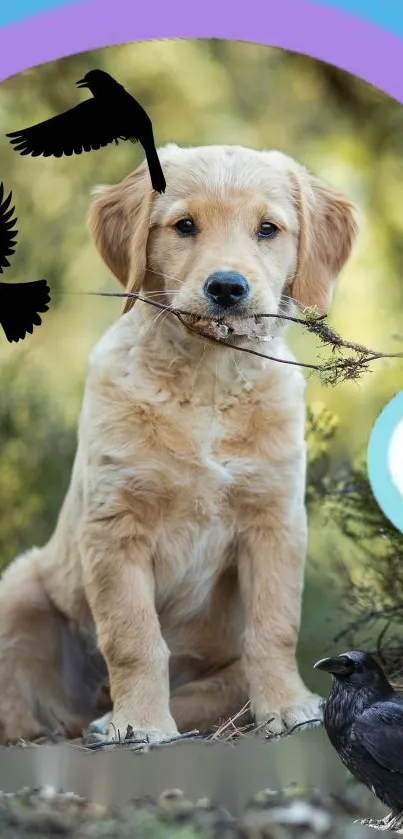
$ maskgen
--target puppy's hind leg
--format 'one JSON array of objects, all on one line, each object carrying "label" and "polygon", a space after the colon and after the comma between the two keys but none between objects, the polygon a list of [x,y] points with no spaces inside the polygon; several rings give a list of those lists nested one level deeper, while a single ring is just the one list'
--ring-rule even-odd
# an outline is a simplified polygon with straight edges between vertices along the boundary
[{"label": "puppy's hind leg", "polygon": [[79,683],[85,671],[85,653],[72,633],[66,620],[51,602],[46,592],[38,570],[39,550],[34,549],[15,560],[6,570],[0,582],[0,742],[4,744],[22,739],[31,740],[56,733],[60,733],[66,736],[78,736],[96,712],[96,702],[92,702],[88,685]]},{"label": "puppy's hind leg", "polygon": [[237,715],[245,708],[244,713],[236,719],[238,728],[251,722],[252,718],[246,708],[248,701],[247,687],[240,661],[236,660],[211,674],[187,683],[173,691],[171,698],[171,711],[180,732],[196,729],[203,733],[212,733],[215,726]]}]

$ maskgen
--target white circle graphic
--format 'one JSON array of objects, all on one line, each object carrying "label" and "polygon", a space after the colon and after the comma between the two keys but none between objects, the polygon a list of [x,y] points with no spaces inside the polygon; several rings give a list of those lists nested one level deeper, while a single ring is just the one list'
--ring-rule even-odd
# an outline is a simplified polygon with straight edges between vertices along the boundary
[{"label": "white circle graphic", "polygon": [[388,468],[393,484],[403,498],[403,418],[395,428],[388,449]]}]

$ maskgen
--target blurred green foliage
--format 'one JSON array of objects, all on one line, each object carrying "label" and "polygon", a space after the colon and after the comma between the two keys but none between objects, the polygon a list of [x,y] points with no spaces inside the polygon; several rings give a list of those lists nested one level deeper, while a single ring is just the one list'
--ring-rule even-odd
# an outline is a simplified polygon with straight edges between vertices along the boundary
[{"label": "blurred green foliage", "polygon": [[[0,85],[0,177],[14,194],[18,216],[19,244],[7,280],[47,278],[52,290],[52,311],[44,317],[44,325],[21,345],[8,346],[0,337],[0,565],[5,565],[20,550],[45,541],[52,529],[66,488],[75,447],[76,427],[88,352],[103,331],[120,314],[119,300],[81,296],[79,292],[114,290],[115,284],[91,243],[84,224],[93,185],[117,182],[142,161],[142,147],[124,144],[77,157],[57,160],[22,158],[14,152],[3,134],[29,125],[74,105],[81,95],[73,83],[96,66],[111,72],[139,99],[152,117],[157,145],[172,142],[191,145],[228,143],[263,148],[276,147],[292,155],[359,204],[364,224],[359,242],[337,285],[331,322],[343,337],[389,353],[403,350],[403,284],[400,271],[403,255],[403,176],[401,150],[403,145],[403,107],[365,83],[307,57],[245,43],[188,40],[141,43],[76,56],[30,70]],[[324,527],[322,492],[325,480],[364,455],[371,427],[381,407],[403,384],[403,362],[379,361],[359,381],[325,390],[313,375],[308,382],[310,470],[308,497],[310,512],[310,546],[301,648],[302,664],[309,674],[313,658],[320,656],[343,621],[341,593],[326,581],[340,555],[358,568],[360,558],[354,539],[344,536],[335,516],[328,518]],[[295,327],[289,331],[291,345],[302,361],[318,359],[318,340]]]},{"label": "blurred green foliage", "polygon": [[77,435],[65,424],[63,416],[55,405],[51,395],[38,381],[32,381],[28,371],[13,361],[0,369],[0,496],[1,502],[0,525],[0,550],[1,564],[4,565],[18,553],[31,545],[44,543],[49,535],[49,528],[56,519],[68,482],[71,463]]}]

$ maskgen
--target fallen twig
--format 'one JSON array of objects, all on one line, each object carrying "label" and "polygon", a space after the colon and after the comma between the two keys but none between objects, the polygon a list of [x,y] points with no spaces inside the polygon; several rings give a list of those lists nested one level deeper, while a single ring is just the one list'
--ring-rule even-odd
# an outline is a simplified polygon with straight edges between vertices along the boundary
[{"label": "fallen twig", "polygon": [[116,737],[108,740],[101,740],[84,744],[84,748],[91,750],[100,750],[108,748],[112,748],[118,746],[130,747],[132,751],[140,751],[146,748],[147,749],[160,747],[180,741],[192,741],[204,738],[199,733],[197,729],[183,734],[174,735],[170,738],[160,742],[151,742],[146,738],[143,740],[133,737],[128,737],[122,738],[119,731]]},{"label": "fallen twig", "polygon": [[286,731],[283,736],[288,736],[292,734],[297,730],[306,726],[311,727],[317,727],[322,724],[322,720],[319,718],[315,718],[310,720],[305,721],[296,724]]}]

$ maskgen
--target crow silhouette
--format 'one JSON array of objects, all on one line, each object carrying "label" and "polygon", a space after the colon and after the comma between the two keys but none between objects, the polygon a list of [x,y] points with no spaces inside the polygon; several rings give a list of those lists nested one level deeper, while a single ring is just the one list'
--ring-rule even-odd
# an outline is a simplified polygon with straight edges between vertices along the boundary
[{"label": "crow silhouette", "polygon": [[[19,283],[6,283],[0,282],[0,323],[9,342],[17,342],[25,338],[27,333],[32,334],[34,326],[40,326],[42,322],[38,312],[44,313],[49,309],[50,291],[45,279],[31,282]],[[0,275],[10,264],[8,259],[15,251],[17,232],[15,228],[17,221],[15,214],[15,208],[11,206],[12,192],[5,198],[3,183],[0,183]]]},{"label": "crow silhouette", "polygon": [[391,830],[402,826],[403,810],[403,697],[397,693],[387,679],[382,669],[370,654],[359,651],[354,651],[318,661],[313,667],[333,674],[332,688],[324,704],[324,726],[331,743],[350,772],[376,795],[380,801],[392,810],[389,816],[380,821],[367,819],[363,823],[381,830]]},{"label": "crow silhouette", "polygon": [[152,122],[142,106],[112,77],[104,71],[96,69],[89,72],[76,85],[81,88],[88,88],[94,97],[59,115],[26,129],[6,134],[15,150],[22,155],[61,157],[99,149],[113,142],[117,144],[119,140],[135,142],[139,141],[145,152],[153,188],[157,192],[165,192],[166,184],[154,142]]}]

